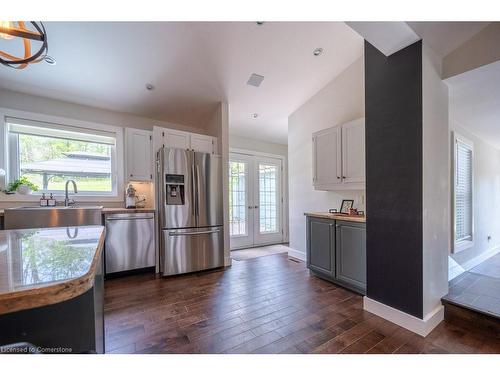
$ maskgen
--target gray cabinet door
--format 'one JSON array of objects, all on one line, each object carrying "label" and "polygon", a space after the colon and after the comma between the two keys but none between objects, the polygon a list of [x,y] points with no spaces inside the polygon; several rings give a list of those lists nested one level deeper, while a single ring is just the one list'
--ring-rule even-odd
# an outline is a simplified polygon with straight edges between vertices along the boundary
[{"label": "gray cabinet door", "polygon": [[337,279],[353,286],[361,291],[366,291],[366,224],[341,221],[336,221],[336,277]]},{"label": "gray cabinet door", "polygon": [[335,276],[335,222],[331,220],[307,217],[307,267],[314,271],[329,277],[334,278]]}]

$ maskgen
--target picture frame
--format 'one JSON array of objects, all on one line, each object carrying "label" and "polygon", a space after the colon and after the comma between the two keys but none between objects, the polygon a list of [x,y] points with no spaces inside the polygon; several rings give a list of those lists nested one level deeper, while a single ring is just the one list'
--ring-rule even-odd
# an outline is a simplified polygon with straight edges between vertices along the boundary
[{"label": "picture frame", "polygon": [[354,201],[355,200],[344,199],[342,202],[340,209],[340,213],[344,214],[348,214],[351,212],[349,211],[352,207],[353,209]]}]

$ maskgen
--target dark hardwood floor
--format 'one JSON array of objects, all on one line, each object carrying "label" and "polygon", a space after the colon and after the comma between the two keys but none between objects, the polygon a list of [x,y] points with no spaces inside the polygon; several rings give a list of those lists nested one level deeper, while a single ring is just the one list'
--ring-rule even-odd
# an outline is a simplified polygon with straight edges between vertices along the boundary
[{"label": "dark hardwood floor", "polygon": [[139,275],[106,281],[105,306],[106,352],[111,353],[399,353],[500,353],[500,342],[443,321],[426,339],[363,310],[361,296],[310,275],[304,263],[288,259],[287,254],[278,254],[234,263],[232,267],[222,270],[163,279],[151,275]]}]

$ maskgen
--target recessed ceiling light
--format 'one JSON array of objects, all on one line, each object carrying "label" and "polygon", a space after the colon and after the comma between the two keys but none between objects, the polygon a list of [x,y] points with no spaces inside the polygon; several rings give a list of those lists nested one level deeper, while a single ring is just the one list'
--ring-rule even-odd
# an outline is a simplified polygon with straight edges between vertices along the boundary
[{"label": "recessed ceiling light", "polygon": [[252,86],[259,87],[263,80],[264,80],[264,76],[254,73],[252,73],[247,82],[247,84]]},{"label": "recessed ceiling light", "polygon": [[321,47],[314,49],[313,54],[314,56],[318,56],[322,54],[323,52],[323,48],[319,48]]},{"label": "recessed ceiling light", "polygon": [[150,83],[147,83],[145,86],[148,91],[150,91],[154,90],[155,87]]},{"label": "recessed ceiling light", "polygon": [[254,113],[250,116],[254,119],[258,118],[259,115],[256,113]]},{"label": "recessed ceiling light", "polygon": [[258,21],[255,23],[259,26],[262,26],[264,23],[264,21]]}]

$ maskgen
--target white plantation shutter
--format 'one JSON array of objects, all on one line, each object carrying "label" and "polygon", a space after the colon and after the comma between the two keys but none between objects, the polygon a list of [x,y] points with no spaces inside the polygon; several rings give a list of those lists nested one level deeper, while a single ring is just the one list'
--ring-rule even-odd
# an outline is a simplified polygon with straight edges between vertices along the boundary
[{"label": "white plantation shutter", "polygon": [[473,152],[472,145],[463,142],[459,139],[456,139],[455,150],[455,243],[457,244],[463,241],[472,241],[473,215],[473,175],[472,171],[473,167]]}]

